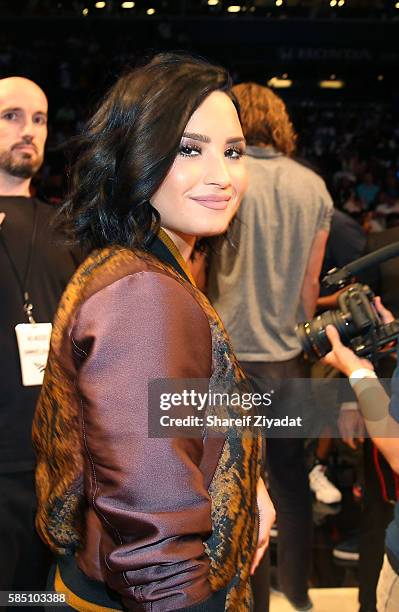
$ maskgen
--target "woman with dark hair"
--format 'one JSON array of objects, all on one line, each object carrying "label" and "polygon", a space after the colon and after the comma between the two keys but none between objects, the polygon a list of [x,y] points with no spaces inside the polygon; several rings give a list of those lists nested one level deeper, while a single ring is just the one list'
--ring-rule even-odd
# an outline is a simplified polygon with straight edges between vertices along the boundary
[{"label": "woman with dark hair", "polygon": [[132,610],[141,612],[251,610],[249,579],[265,550],[274,511],[260,476],[260,440],[249,432],[213,436],[207,431],[198,437],[149,437],[148,432],[149,382],[155,379],[207,379],[211,391],[223,385],[224,391],[233,390],[243,378],[224,330],[212,306],[194,284],[186,265],[198,238],[224,233],[238,206],[246,184],[244,141],[228,73],[201,60],[173,54],[159,54],[148,64],[118,79],[87,126],[72,175],[70,194],[63,210],[65,228],[90,254],[68,286],[56,315],[47,370],[34,424],[34,440],[38,458],[37,481],[39,508],[37,523],[41,536],[58,557],[50,588],[67,593],[72,610]]}]

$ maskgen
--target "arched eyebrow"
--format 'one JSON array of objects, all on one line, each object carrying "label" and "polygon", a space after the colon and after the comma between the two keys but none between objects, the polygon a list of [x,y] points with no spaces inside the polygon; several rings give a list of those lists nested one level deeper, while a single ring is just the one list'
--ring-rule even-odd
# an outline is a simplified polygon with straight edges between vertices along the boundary
[{"label": "arched eyebrow", "polygon": [[2,113],[13,112],[20,112],[23,110],[19,107],[6,107],[2,109],[1,110]]},{"label": "arched eyebrow", "polygon": [[[183,134],[183,138],[186,138],[206,143],[210,143],[212,141],[211,140],[208,136],[196,133],[192,133],[184,132]],[[229,138],[226,140],[226,144],[230,144],[241,143],[246,144],[245,138],[241,136],[240,136]]]}]

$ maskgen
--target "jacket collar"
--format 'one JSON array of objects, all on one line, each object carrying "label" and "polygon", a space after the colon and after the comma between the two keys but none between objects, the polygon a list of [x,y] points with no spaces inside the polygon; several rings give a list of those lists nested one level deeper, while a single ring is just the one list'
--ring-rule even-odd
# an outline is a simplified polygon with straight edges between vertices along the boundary
[{"label": "jacket collar", "polygon": [[157,257],[164,263],[169,264],[177,272],[190,283],[195,286],[195,282],[182,255],[169,235],[161,228],[160,229],[154,238],[148,248],[151,253]]},{"label": "jacket collar", "polygon": [[283,154],[271,145],[266,146],[246,146],[246,154],[252,157],[266,159],[270,159],[278,157],[283,156]]}]

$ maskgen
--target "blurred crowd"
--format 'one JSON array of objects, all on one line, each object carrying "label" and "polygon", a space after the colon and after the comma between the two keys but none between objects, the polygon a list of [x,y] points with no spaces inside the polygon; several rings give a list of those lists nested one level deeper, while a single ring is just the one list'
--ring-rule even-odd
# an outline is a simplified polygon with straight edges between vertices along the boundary
[{"label": "blurred crowd", "polygon": [[348,213],[360,222],[367,231],[381,231],[399,224],[399,115],[394,109],[384,106],[362,106],[358,103],[357,107],[349,108],[342,107],[311,111],[307,109],[296,123],[300,136],[300,153],[303,158],[310,161],[326,179],[336,207]]}]

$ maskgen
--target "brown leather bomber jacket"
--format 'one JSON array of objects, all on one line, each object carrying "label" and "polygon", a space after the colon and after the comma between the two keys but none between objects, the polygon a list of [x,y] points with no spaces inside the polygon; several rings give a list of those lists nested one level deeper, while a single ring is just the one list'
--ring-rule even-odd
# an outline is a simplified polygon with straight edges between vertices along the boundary
[{"label": "brown leather bomber jacket", "polygon": [[[37,526],[44,540],[61,557],[76,565],[80,586],[87,579],[84,589],[72,583],[66,586],[80,598],[91,603],[76,609],[125,609],[134,611],[163,612],[199,605],[198,610],[251,610],[249,570],[257,539],[256,483],[260,473],[260,439],[250,433],[241,437],[227,432],[226,437],[152,438],[148,436],[148,383],[153,379],[209,379],[209,390],[223,384],[225,390],[233,389],[242,376],[221,323],[205,296],[171,266],[151,254],[115,247],[94,252],[78,270],[64,294],[55,319],[45,379],[34,422],[34,440],[38,459],[37,484],[39,503]],[[99,592],[114,593],[113,605],[101,603],[90,593],[93,583]],[[227,588],[226,602],[213,607],[213,593],[218,593]]]}]

